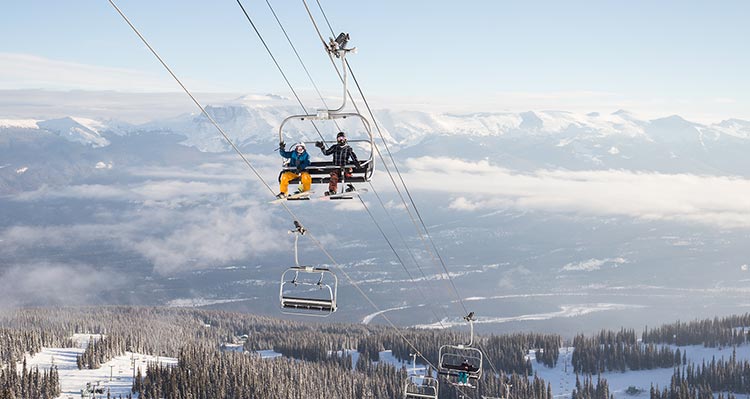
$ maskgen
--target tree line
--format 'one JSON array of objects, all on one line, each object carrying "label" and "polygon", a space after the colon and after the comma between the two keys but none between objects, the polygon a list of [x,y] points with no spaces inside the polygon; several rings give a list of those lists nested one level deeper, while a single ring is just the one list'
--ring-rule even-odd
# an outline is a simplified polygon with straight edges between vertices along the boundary
[{"label": "tree line", "polygon": [[609,399],[613,398],[609,391],[609,386],[607,380],[601,377],[598,377],[596,383],[593,382],[593,377],[589,374],[584,376],[583,384],[581,381],[577,373],[575,387],[571,394],[571,399]]},{"label": "tree line", "polygon": [[699,365],[691,364],[681,370],[676,369],[672,380],[681,381],[685,381],[691,386],[706,386],[711,388],[715,391],[723,391],[746,394],[750,394],[750,361],[746,360],[738,360],[736,356],[736,350],[733,350],[732,355],[726,360],[722,358],[718,360],[714,358],[709,362],[704,361]]},{"label": "tree line", "polygon": [[17,370],[16,362],[11,362],[4,367],[0,368],[0,399],[53,399],[60,395],[59,375],[56,367],[53,367],[49,370],[44,370],[40,371],[37,367],[28,368],[25,357],[22,363],[22,370]]},{"label": "tree line", "polygon": [[573,340],[574,349],[571,361],[575,373],[596,374],[607,371],[618,371],[651,369],[673,367],[686,363],[685,353],[665,345],[658,347],[652,343],[644,344],[637,342],[634,331],[624,329],[619,332],[603,331],[592,337],[586,337],[580,333]]},{"label": "tree line", "polygon": [[124,354],[127,345],[125,340],[116,335],[110,335],[96,339],[92,336],[89,341],[89,344],[81,355],[77,355],[77,365],[78,369],[97,369],[104,363],[112,359],[117,356]]},{"label": "tree line", "polygon": [[652,329],[645,328],[642,334],[642,342],[670,344],[679,346],[696,345],[702,345],[709,347],[736,346],[750,341],[750,312],[742,315],[735,315],[719,318],[696,320],[689,322],[677,322]]}]

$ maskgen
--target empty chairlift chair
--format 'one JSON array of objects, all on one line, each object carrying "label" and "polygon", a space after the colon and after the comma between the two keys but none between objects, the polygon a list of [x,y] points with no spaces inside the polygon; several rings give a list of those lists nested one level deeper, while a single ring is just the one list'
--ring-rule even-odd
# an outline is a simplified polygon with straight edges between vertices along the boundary
[{"label": "empty chairlift chair", "polygon": [[282,313],[327,317],[338,309],[336,300],[338,279],[329,269],[310,266],[300,266],[298,260],[298,238],[305,233],[304,228],[295,220],[296,229],[289,232],[295,234],[295,266],[289,268],[282,274],[279,291],[279,298]]},{"label": "empty chairlift chair", "polygon": [[413,360],[413,364],[412,371],[406,380],[403,399],[438,399],[439,382],[436,378],[423,374],[417,373],[416,362],[416,354],[412,354]]}]

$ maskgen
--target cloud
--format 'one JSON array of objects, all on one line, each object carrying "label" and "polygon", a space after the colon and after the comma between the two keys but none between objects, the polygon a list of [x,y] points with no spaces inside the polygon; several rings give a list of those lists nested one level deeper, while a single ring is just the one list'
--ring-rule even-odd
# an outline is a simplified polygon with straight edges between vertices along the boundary
[{"label": "cloud", "polygon": [[230,194],[240,192],[245,188],[240,184],[219,184],[197,181],[175,181],[150,181],[132,188],[132,192],[136,194],[141,199],[145,199],[159,201],[172,200],[182,198],[188,198],[203,197],[207,195],[222,194]]},{"label": "cloud", "polygon": [[71,251],[97,242],[115,246],[127,251],[134,251],[152,262],[155,273],[170,274],[192,270],[211,268],[228,263],[287,249],[285,228],[276,228],[277,221],[271,213],[262,211],[256,201],[237,208],[232,203],[221,206],[199,206],[174,209],[161,207],[142,208],[131,212],[121,212],[108,216],[108,223],[49,226],[13,226],[0,233],[0,254],[12,255],[22,251],[32,251],[36,248],[54,249],[59,248],[63,251]]},{"label": "cloud", "polygon": [[242,183],[217,183],[202,181],[163,180],[151,180],[125,186],[90,184],[59,187],[44,186],[34,191],[20,193],[12,199],[19,201],[33,201],[45,199],[67,198],[103,200],[118,200],[143,202],[148,205],[163,204],[179,205],[188,202],[199,202],[213,196],[220,195],[232,195],[244,191],[246,186]]},{"label": "cloud", "polygon": [[133,197],[132,193],[126,188],[109,185],[90,184],[75,185],[60,187],[41,186],[38,190],[23,192],[11,198],[17,201],[34,201],[43,199],[66,198],[76,198],[97,199],[101,200],[106,199],[125,199]]},{"label": "cloud", "polygon": [[0,53],[0,89],[38,88],[59,89],[104,90],[116,90],[137,91],[138,87],[151,91],[175,91],[175,84],[164,77],[140,71],[92,65],[56,60],[28,54],[8,53]]},{"label": "cloud", "polygon": [[0,240],[4,245],[0,247],[0,253],[11,254],[17,251],[32,249],[36,247],[72,249],[96,241],[112,241],[132,233],[134,229],[134,224],[121,223],[123,224],[86,224],[55,226],[14,226],[7,229],[0,234]]},{"label": "cloud", "polygon": [[[0,90],[11,89],[36,89],[40,88],[58,90],[114,90],[132,92],[149,92],[153,93],[178,91],[179,87],[171,78],[161,73],[146,72],[137,70],[85,64],[52,59],[30,54],[10,53],[0,53]],[[187,79],[186,85],[194,90],[214,91],[222,89],[212,84]]]},{"label": "cloud", "polygon": [[[451,209],[470,211],[485,209],[495,210],[502,209],[534,210],[585,215],[617,215],[649,220],[663,220],[702,224],[730,228],[750,228],[750,180],[736,177],[707,176],[614,170],[596,171],[543,170],[521,173],[493,165],[486,161],[471,162],[448,158],[421,157],[407,160],[410,185],[414,188],[459,194],[450,204]],[[448,184],[438,184],[434,182],[451,182]],[[459,195],[472,192],[471,196]]]},{"label": "cloud", "polygon": [[589,271],[600,270],[602,266],[610,263],[617,265],[627,263],[626,259],[620,257],[612,259],[613,258],[599,259],[590,259],[585,261],[569,263],[562,267],[561,271]]},{"label": "cloud", "polygon": [[270,215],[255,208],[248,209],[241,212],[225,208],[209,210],[201,209],[188,212],[180,212],[180,217],[184,220],[182,224],[169,230],[164,236],[151,236],[146,239],[130,238],[132,248],[142,255],[151,260],[157,273],[170,274],[183,271],[208,268],[249,257],[279,251],[286,248],[285,229],[274,229],[275,222]]},{"label": "cloud", "polygon": [[0,277],[0,306],[6,307],[43,305],[78,305],[91,303],[99,298],[101,294],[115,290],[126,283],[124,277],[108,271],[95,269],[91,266],[82,264],[43,263],[15,265],[4,271]]}]

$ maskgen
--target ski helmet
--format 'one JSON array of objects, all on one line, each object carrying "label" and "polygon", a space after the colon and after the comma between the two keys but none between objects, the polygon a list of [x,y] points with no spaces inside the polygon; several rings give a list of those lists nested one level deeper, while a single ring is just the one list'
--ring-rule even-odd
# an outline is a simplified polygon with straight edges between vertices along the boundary
[{"label": "ski helmet", "polygon": [[297,151],[300,147],[304,150],[306,150],[306,146],[304,142],[300,142],[296,144],[295,143],[295,148]]},{"label": "ski helmet", "polygon": [[339,132],[336,137],[338,143],[339,142],[345,143],[347,140],[346,136],[344,132]]}]

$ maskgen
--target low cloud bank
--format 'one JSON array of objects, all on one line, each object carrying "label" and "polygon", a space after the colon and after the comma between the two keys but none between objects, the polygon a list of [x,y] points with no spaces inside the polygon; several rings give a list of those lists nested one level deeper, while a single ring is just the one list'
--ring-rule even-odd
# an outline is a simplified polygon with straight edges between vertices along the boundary
[{"label": "low cloud bank", "polygon": [[472,162],[448,158],[423,157],[407,160],[409,186],[424,190],[441,191],[456,195],[450,205],[451,209],[466,211],[512,209],[609,216],[625,216],[647,220],[662,220],[704,224],[726,228],[749,228],[750,222],[750,180],[736,177],[671,174],[617,170],[594,171],[540,170],[532,172],[517,172],[482,161]]}]

